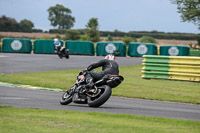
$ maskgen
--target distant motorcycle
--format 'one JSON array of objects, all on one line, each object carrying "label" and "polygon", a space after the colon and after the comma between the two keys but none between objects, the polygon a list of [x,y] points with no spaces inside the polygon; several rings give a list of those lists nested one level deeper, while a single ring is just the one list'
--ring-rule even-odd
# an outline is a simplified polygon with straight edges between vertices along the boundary
[{"label": "distant motorcycle", "polygon": [[66,59],[69,59],[69,50],[62,46],[58,46],[56,44],[54,48],[55,52],[55,54],[56,52],[60,59],[61,57],[61,60],[64,56]]},{"label": "distant motorcycle", "polygon": [[[78,74],[76,82],[73,86],[62,95],[60,102],[61,105],[66,105],[71,103],[72,102],[79,104],[87,104],[91,107],[98,107],[104,104],[110,97],[112,93],[112,88],[114,88],[118,86],[124,79],[122,76],[118,75],[106,75],[101,79],[95,82],[93,87],[90,89],[88,89],[84,86],[86,86],[86,81],[85,76],[87,73],[86,69]],[[81,75],[84,75],[84,78],[81,79]]]}]

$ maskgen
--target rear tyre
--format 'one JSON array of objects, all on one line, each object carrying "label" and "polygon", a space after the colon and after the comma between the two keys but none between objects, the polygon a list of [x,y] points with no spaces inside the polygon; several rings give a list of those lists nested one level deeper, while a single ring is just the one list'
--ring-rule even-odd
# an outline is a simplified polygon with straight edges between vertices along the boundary
[{"label": "rear tyre", "polygon": [[66,105],[72,102],[72,95],[69,94],[69,90],[65,92],[62,96],[60,100],[60,104],[62,105]]},{"label": "rear tyre", "polygon": [[97,88],[102,90],[101,91],[99,95],[93,98],[94,97],[88,97],[90,96],[87,97],[88,101],[88,105],[91,107],[98,107],[104,104],[110,97],[112,93],[112,91],[110,87],[106,85],[104,85]]}]

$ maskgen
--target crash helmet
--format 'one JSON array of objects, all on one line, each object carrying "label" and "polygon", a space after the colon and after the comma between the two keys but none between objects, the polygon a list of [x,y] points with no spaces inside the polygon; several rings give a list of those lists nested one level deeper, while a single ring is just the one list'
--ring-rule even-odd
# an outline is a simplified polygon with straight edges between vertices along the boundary
[{"label": "crash helmet", "polygon": [[57,42],[59,40],[56,38],[54,38],[54,42]]},{"label": "crash helmet", "polygon": [[56,38],[54,40],[54,45],[60,45],[60,41]]},{"label": "crash helmet", "polygon": [[114,55],[108,54],[110,55],[105,56],[105,59],[110,60],[115,60],[116,59]]}]

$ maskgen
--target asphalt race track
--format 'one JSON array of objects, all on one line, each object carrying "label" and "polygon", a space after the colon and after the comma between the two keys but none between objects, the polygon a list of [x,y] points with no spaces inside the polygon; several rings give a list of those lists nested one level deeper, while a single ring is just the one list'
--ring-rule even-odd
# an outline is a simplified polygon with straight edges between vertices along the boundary
[{"label": "asphalt race track", "polygon": [[[149,116],[165,117],[172,118],[190,120],[200,121],[200,105],[180,103],[166,102],[128,98],[112,97],[102,106],[98,108],[91,108],[86,105],[74,104],[74,103],[64,106],[59,104],[59,99],[61,98],[62,92],[58,92],[41,90],[34,90],[26,88],[22,88],[8,87],[0,86],[0,105],[7,105],[24,108],[37,108],[55,110],[70,110],[88,112],[99,112],[112,113],[129,114]],[[59,59],[56,55],[26,54],[16,54],[0,53],[0,74],[23,73],[31,72],[48,71],[58,70],[77,69],[83,69],[87,67],[91,62],[95,62],[104,57],[90,56],[70,56],[70,59]],[[143,58],[125,57],[118,57],[117,60],[120,66],[133,65],[141,64]]]},{"label": "asphalt race track", "polygon": [[[85,69],[90,64],[98,61],[103,58],[105,57],[101,56],[82,56],[70,55],[70,59],[64,59],[66,58],[60,59],[57,55],[37,54],[22,54],[4,53],[0,53],[0,74],[2,73],[6,74],[21,73],[35,72],[46,71],[65,70],[70,69]],[[116,60],[120,66],[124,66],[141,64],[142,62],[142,58],[122,57],[117,57]]]},{"label": "asphalt race track", "polygon": [[152,116],[165,117],[183,119],[200,121],[200,106],[198,105],[187,104],[179,103],[164,102],[147,100],[136,99],[130,98],[126,98],[112,97],[102,106],[98,108],[91,108],[86,105],[74,104],[74,103],[67,105],[60,105],[59,103],[60,97],[61,99],[62,92],[58,92],[39,90],[34,90],[22,88],[6,87],[2,87],[1,85],[0,90],[0,105],[9,105],[17,107],[26,108],[37,108],[55,110],[70,110],[88,112],[100,112],[113,113],[130,114],[139,115]]}]

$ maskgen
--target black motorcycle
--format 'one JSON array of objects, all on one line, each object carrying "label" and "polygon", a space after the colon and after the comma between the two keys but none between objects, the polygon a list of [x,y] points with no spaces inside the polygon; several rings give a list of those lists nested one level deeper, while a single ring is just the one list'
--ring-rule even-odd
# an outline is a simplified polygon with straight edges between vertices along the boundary
[{"label": "black motorcycle", "polygon": [[61,60],[64,56],[66,59],[69,59],[69,50],[64,47],[60,45],[55,45],[54,50],[55,50],[55,54],[56,52],[60,59],[61,57]]},{"label": "black motorcycle", "polygon": [[[59,104],[66,105],[72,102],[79,104],[87,104],[91,107],[98,107],[104,104],[110,97],[112,93],[112,88],[114,88],[118,86],[124,79],[122,76],[118,75],[105,75],[102,79],[95,82],[93,87],[89,89],[87,88],[86,87],[86,80],[85,76],[87,73],[87,71],[81,71],[77,77],[76,83],[68,90],[63,94]],[[83,77],[85,78],[82,78]]]}]

